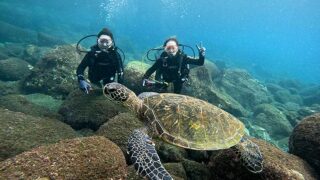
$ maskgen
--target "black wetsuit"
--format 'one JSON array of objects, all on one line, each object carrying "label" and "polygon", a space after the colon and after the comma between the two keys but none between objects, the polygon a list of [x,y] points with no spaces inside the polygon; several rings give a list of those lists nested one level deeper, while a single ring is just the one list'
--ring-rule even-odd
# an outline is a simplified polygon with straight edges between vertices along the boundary
[{"label": "black wetsuit", "polygon": [[[157,59],[153,66],[149,68],[146,72],[144,76],[145,79],[147,79],[156,71],[157,71],[156,76],[156,80],[161,80],[169,83],[172,82],[174,86],[174,93],[180,93],[182,88],[183,82],[182,78],[188,78],[189,71],[188,64],[199,65],[203,65],[205,57],[200,54],[199,55],[199,59],[197,59],[189,57],[185,54],[180,51],[178,51],[176,56],[172,57],[168,56],[166,52],[162,53],[159,59]],[[161,79],[159,79],[160,77],[161,75]]]},{"label": "black wetsuit", "polygon": [[[87,53],[79,65],[76,72],[77,74],[78,80],[84,80],[84,72],[87,67],[89,68],[88,71],[88,79],[93,83],[99,85],[101,80],[103,81],[103,85],[115,81],[115,74],[118,73],[122,73],[123,71],[123,66],[120,54],[114,49],[112,49],[107,52],[101,51],[99,47],[96,45],[91,48],[91,51]],[[118,81],[120,84],[119,80],[118,78]]]}]

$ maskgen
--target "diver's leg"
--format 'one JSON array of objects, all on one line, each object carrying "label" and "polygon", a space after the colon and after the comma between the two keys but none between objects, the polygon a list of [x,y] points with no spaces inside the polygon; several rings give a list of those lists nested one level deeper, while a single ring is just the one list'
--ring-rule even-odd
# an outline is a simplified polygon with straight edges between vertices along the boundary
[{"label": "diver's leg", "polygon": [[183,83],[181,82],[174,82],[174,93],[180,94],[181,92]]},{"label": "diver's leg", "polygon": [[165,169],[161,163],[160,159],[157,153],[153,143],[150,138],[146,133],[139,129],[138,129],[133,131],[133,132],[130,136],[128,142],[128,151],[131,160],[134,165],[135,168],[139,174],[140,175],[149,179],[160,180],[172,180],[172,178],[168,172]]},{"label": "diver's leg", "polygon": [[155,73],[155,80],[158,81],[162,81],[162,77],[161,70],[159,69],[157,69]]}]

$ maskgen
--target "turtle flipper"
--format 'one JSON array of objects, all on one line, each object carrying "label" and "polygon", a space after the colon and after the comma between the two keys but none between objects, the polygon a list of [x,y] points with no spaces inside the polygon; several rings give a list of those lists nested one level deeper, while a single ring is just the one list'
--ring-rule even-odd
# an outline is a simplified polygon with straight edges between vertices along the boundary
[{"label": "turtle flipper", "polygon": [[241,160],[246,168],[253,173],[260,173],[263,169],[263,157],[259,148],[257,144],[253,143],[251,140],[244,136],[236,147],[239,151]]},{"label": "turtle flipper", "polygon": [[161,163],[160,159],[152,142],[150,137],[147,134],[140,130],[134,130],[132,134],[130,136],[128,142],[128,151],[131,160],[134,165],[135,168],[140,175],[152,180],[171,180],[173,179],[170,175],[165,169]]}]

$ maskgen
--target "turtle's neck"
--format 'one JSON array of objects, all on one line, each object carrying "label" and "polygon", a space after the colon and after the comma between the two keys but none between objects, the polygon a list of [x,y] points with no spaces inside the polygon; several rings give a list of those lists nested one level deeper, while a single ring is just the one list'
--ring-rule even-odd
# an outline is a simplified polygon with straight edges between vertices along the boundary
[{"label": "turtle's neck", "polygon": [[142,104],[142,100],[140,99],[132,92],[132,95],[131,93],[129,97],[124,103],[124,105],[129,108],[129,109],[133,111],[137,114],[139,114],[139,112],[141,108]]}]

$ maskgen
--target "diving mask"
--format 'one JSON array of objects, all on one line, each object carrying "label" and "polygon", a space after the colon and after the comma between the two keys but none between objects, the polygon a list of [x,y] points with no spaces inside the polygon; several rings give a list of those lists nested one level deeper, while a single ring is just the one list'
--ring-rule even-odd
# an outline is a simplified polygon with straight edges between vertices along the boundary
[{"label": "diving mask", "polygon": [[169,41],[164,48],[165,52],[166,52],[170,55],[175,56],[178,51],[178,46],[175,41]]},{"label": "diving mask", "polygon": [[112,38],[110,36],[106,35],[101,35],[98,39],[97,41],[98,43],[99,48],[102,50],[106,50],[112,47],[113,43]]}]

